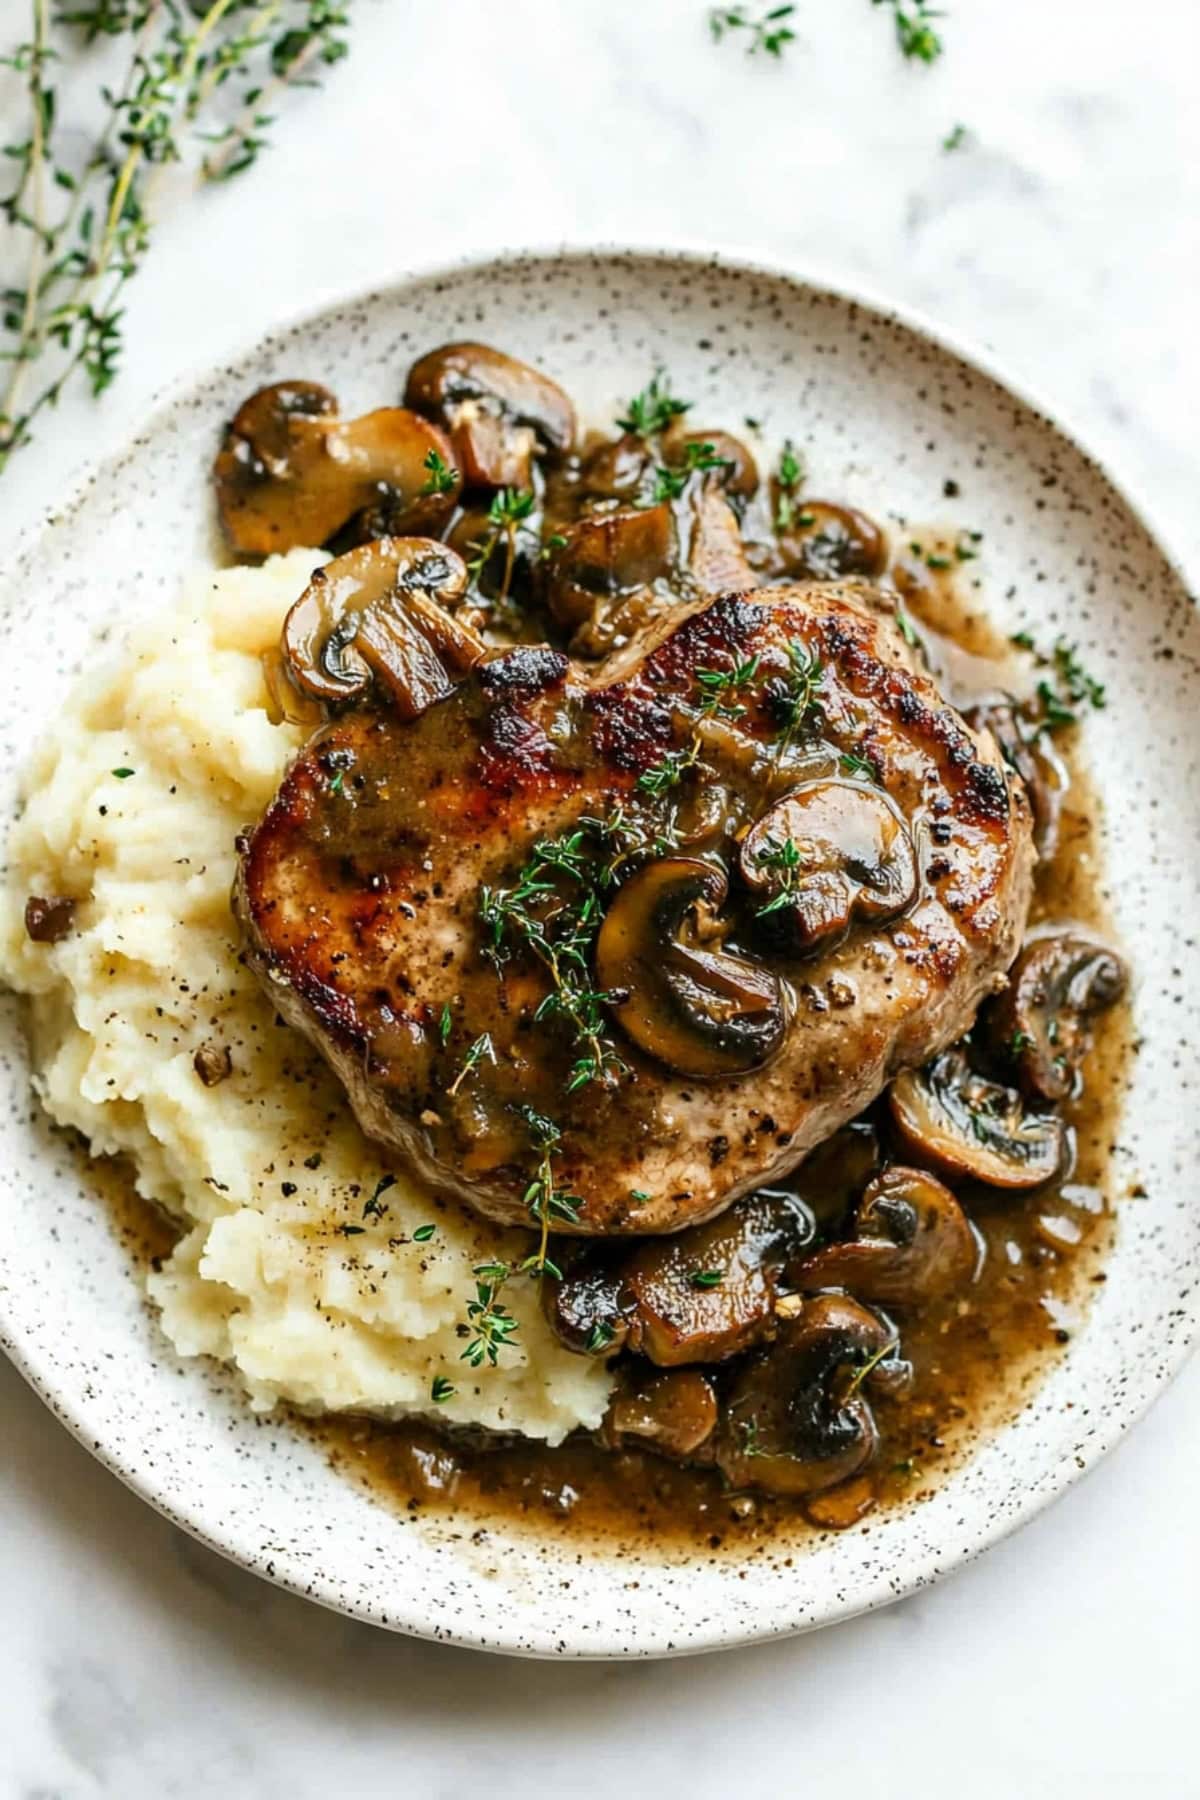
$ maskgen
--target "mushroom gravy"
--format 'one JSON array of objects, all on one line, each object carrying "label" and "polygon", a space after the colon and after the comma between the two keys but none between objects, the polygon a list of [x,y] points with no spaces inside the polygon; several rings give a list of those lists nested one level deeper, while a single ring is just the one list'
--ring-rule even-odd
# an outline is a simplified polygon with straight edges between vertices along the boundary
[{"label": "mushroom gravy", "polygon": [[[425,1420],[390,1426],[342,1417],[315,1424],[338,1467],[408,1515],[446,1514],[455,1530],[513,1519],[628,1545],[751,1549],[857,1523],[881,1505],[913,1502],[1024,1401],[1081,1322],[1112,1232],[1117,1120],[1130,1048],[1123,964],[1105,944],[1095,797],[1059,735],[1105,698],[1068,645],[999,638],[980,604],[981,538],[809,496],[803,462],[788,443],[765,480],[748,445],[724,430],[691,430],[661,375],[630,403],[617,438],[579,434],[571,401],[553,381],[483,345],[434,350],[410,370],[405,405],[343,422],[332,394],[310,381],[265,388],[236,413],[214,469],[225,535],[244,557],[315,541],[336,552],[292,606],[267,675],[279,716],[318,727],[240,850],[236,903],[249,961],[284,1018],[319,1044],[367,1132],[436,1186],[536,1235],[521,1261],[483,1264]],[[437,1404],[488,1379],[517,1326],[502,1302],[506,1283],[531,1278],[560,1345],[612,1367],[618,1384],[597,1439],[556,1448],[438,1432]],[[1027,912],[1033,840],[1042,854]]]},{"label": "mushroom gravy", "polygon": [[[553,1448],[522,1440],[491,1444],[458,1440],[422,1420],[389,1425],[354,1417],[301,1422],[324,1443],[335,1466],[380,1503],[411,1518],[431,1516],[482,1541],[490,1529],[523,1529],[623,1556],[784,1555],[813,1547],[823,1532],[855,1526],[876,1511],[919,1504],[1028,1403],[1082,1328],[1118,1227],[1118,1204],[1140,1197],[1136,1180],[1120,1162],[1120,1121],[1134,1044],[1129,1003],[1123,999],[1106,1014],[1088,1057],[1083,1089],[1062,1108],[1071,1135],[1069,1162],[1060,1177],[1033,1192],[1004,1194],[975,1183],[958,1191],[986,1246],[981,1271],[968,1296],[937,1300],[905,1314],[902,1351],[915,1370],[910,1393],[873,1401],[882,1444],[871,1471],[808,1501],[731,1489],[715,1470],[684,1466],[637,1449],[607,1450],[583,1437]],[[975,559],[931,572],[911,551],[903,557],[906,605],[950,698],[963,707],[1000,687],[1023,692],[1029,673],[985,615]],[[1030,926],[1068,922],[1110,937],[1098,838],[1100,802],[1075,746],[1055,757],[1062,790],[1055,849],[1037,868]],[[867,1177],[861,1145],[851,1139],[834,1156],[820,1149],[790,1180],[800,1195],[842,1190],[839,1224]],[[905,526],[895,535],[935,556],[959,540],[956,532]],[[888,1136],[882,1100],[863,1117]]]}]

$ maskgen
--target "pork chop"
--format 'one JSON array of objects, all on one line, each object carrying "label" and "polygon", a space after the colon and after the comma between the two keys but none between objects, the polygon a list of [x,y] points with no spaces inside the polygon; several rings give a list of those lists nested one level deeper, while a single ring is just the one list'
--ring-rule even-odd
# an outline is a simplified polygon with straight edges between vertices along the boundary
[{"label": "pork chop", "polygon": [[501,1222],[528,1224],[550,1191],[553,1228],[598,1235],[671,1232],[716,1214],[742,1194],[786,1176],[808,1150],[865,1107],[900,1069],[919,1064],[962,1035],[1015,956],[1027,917],[1033,857],[1029,800],[988,733],[972,731],[915,664],[885,597],[861,583],[808,583],[716,598],[683,617],[655,646],[592,678],[554,648],[523,646],[489,656],[439,702],[408,721],[376,693],[333,716],[298,754],[260,823],[243,840],[235,900],[253,963],[280,1013],[318,1045],[342,1081],[363,1129],[426,1180]]}]

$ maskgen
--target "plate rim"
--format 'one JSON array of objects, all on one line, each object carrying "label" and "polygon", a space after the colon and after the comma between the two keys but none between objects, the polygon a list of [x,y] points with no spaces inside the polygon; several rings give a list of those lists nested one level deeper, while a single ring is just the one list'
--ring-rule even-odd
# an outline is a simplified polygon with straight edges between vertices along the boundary
[{"label": "plate rim", "polygon": [[[460,255],[413,262],[376,283],[330,284],[253,336],[239,336],[220,354],[196,359],[153,391],[111,449],[77,462],[57,496],[17,529],[0,535],[6,562],[27,555],[112,467],[127,457],[170,409],[220,369],[250,358],[273,338],[292,335],[335,311],[369,303],[414,284],[471,275],[499,262],[514,265],[627,259],[673,264],[784,281],[865,311],[916,336],[997,386],[1047,427],[1107,483],[1163,559],[1194,610],[1200,605],[1197,574],[1140,486],[1115,469],[1111,454],[1094,451],[1038,387],[1015,375],[995,352],[858,280],[852,282],[809,261],[732,240],[717,246],[700,240],[648,238],[485,245]],[[1200,1330],[1200,1289],[1188,1308],[1192,1337],[1183,1332],[1117,1422],[1105,1423],[1078,1458],[1066,1459],[1009,1513],[992,1518],[966,1547],[957,1547],[943,1560],[932,1552],[905,1572],[898,1586],[849,1606],[826,1602],[813,1617],[764,1629],[727,1631],[711,1620],[684,1644],[671,1643],[656,1627],[631,1644],[613,1629],[598,1643],[565,1642],[551,1632],[531,1633],[516,1624],[491,1636],[467,1627],[441,1628],[428,1617],[383,1620],[341,1588],[328,1573],[288,1567],[288,1555],[277,1548],[266,1567],[249,1546],[215,1536],[202,1509],[185,1515],[148,1470],[92,1434],[86,1414],[64,1404],[49,1361],[25,1341],[5,1288],[0,1286],[0,1348],[45,1406],[99,1464],[164,1518],[236,1566],[335,1613],[424,1640],[506,1655],[576,1661],[628,1661],[693,1655],[777,1640],[863,1615],[954,1573],[1036,1517],[1094,1469],[1167,1390],[1194,1351]]]}]

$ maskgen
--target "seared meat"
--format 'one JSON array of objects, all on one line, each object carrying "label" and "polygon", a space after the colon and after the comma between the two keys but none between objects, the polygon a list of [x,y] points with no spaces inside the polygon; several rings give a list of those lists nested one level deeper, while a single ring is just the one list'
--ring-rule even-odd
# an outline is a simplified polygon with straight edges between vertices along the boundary
[{"label": "seared meat", "polygon": [[295,761],[266,815],[244,842],[236,900],[255,964],[278,1010],[318,1044],[344,1083],[362,1127],[427,1179],[502,1222],[527,1223],[548,1182],[561,1201],[553,1227],[595,1234],[669,1232],[716,1214],[740,1195],[778,1179],[878,1094],[892,1076],[958,1039],[1015,956],[1027,913],[1033,857],[1029,801],[988,734],[973,733],[919,672],[877,590],[830,582],[718,598],[685,616],[655,647],[590,680],[559,651],[525,646],[491,656],[440,702],[406,723],[384,700],[357,700],[320,730]]}]

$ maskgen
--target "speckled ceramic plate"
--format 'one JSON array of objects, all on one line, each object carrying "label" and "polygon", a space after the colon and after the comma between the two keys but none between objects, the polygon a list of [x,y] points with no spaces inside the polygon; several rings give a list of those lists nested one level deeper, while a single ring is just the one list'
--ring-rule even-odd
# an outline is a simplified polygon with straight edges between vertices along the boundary
[{"label": "speckled ceramic plate", "polygon": [[289,374],[314,373],[358,412],[395,394],[415,352],[453,336],[482,337],[547,366],[598,419],[660,362],[705,419],[736,422],[748,414],[803,443],[819,488],[921,520],[945,516],[944,480],[960,483],[956,514],[987,535],[986,584],[1002,624],[1037,620],[1039,635],[1079,638],[1111,698],[1087,749],[1106,801],[1112,908],[1139,975],[1135,1003],[1142,1049],[1117,1156],[1148,1197],[1122,1208],[1116,1254],[1087,1324],[1028,1407],[925,1503],[878,1517],[789,1558],[632,1564],[493,1530],[482,1543],[438,1521],[397,1518],[334,1475],[317,1446],[282,1423],[255,1422],[218,1369],[178,1361],[160,1335],[104,1206],[36,1116],[14,1013],[0,1038],[4,1105],[0,1165],[0,1341],[58,1416],[122,1479],[201,1540],[292,1590],[394,1629],[506,1651],[573,1656],[635,1656],[710,1649],[813,1627],[882,1604],[938,1578],[1043,1508],[1117,1441],[1179,1366],[1197,1322],[1200,1214],[1192,1199],[1200,1125],[1178,1098],[1189,1023],[1200,1016],[1200,953],[1178,914],[1200,890],[1200,624],[1180,577],[1139,512],[1074,440],[998,377],[910,320],[788,275],[702,256],[606,252],[511,256],[421,276],[310,317],[180,390],[157,409],[123,454],[96,470],[7,564],[0,602],[7,651],[0,772],[9,811],[17,769],[80,660],[90,634],[173,596],[182,569],[212,551],[207,469],[220,426],[249,389]]}]

